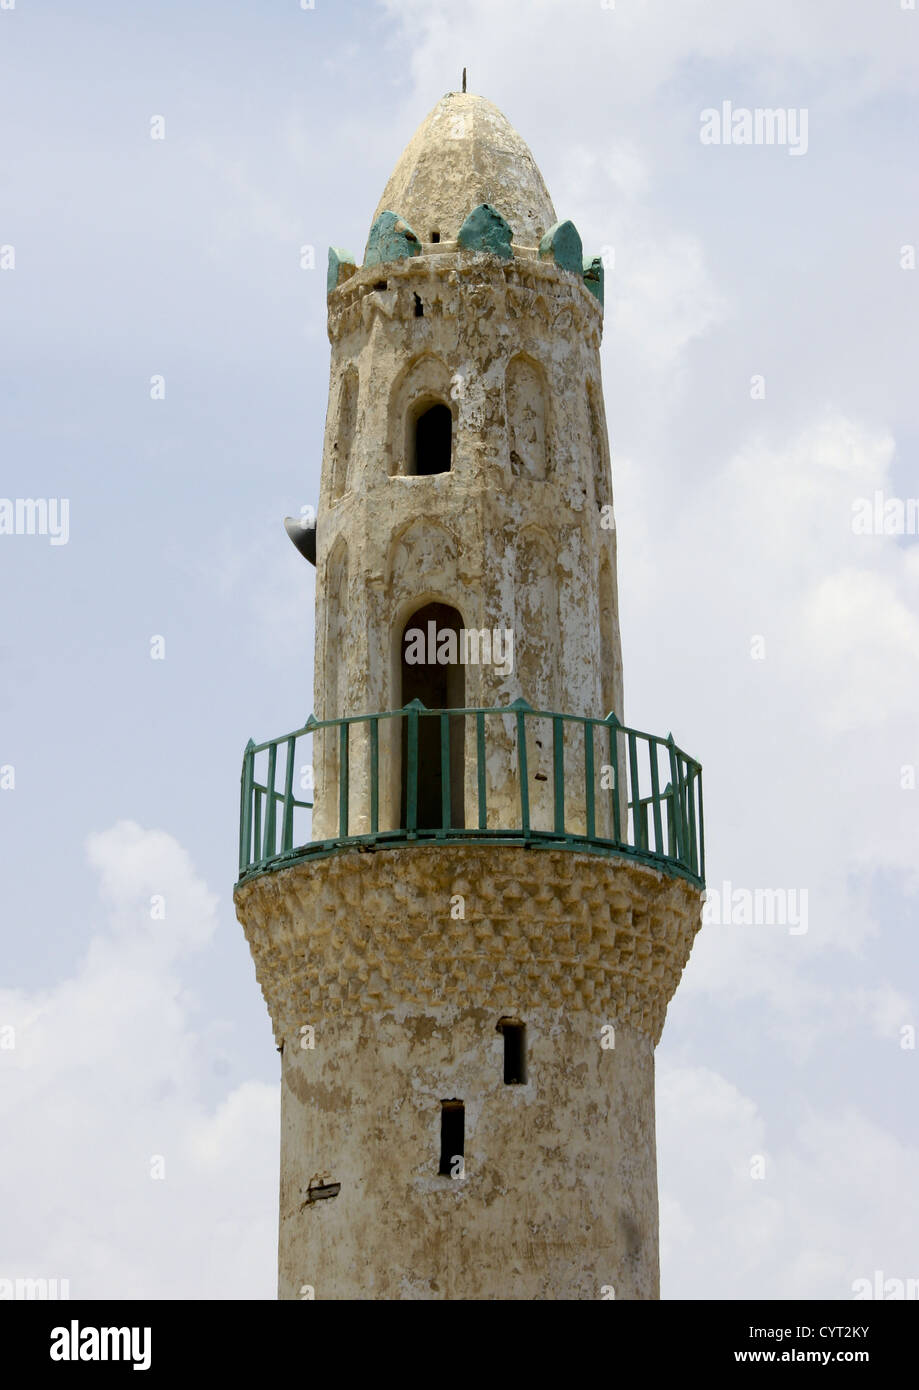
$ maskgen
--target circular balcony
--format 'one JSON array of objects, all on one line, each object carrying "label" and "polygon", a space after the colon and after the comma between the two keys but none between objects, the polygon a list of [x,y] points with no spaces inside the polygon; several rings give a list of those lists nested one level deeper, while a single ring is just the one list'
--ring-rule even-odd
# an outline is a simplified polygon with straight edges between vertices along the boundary
[{"label": "circular balcony", "polygon": [[402,709],[324,721],[310,718],[300,730],[245,749],[242,774],[238,881],[310,858],[320,858],[348,850],[380,851],[397,846],[454,843],[563,848],[612,857],[625,856],[704,887],[704,863],[701,766],[675,745],[671,734],[664,739],[621,725],[612,713],[603,720],[537,710],[521,700],[500,708],[429,710],[416,700]]}]

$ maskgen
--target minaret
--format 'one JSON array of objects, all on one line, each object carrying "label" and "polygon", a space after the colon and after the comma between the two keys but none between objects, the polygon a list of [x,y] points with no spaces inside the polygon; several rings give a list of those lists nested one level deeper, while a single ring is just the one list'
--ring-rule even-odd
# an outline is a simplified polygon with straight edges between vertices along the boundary
[{"label": "minaret", "polygon": [[329,253],[330,390],[316,535],[302,548],[318,564],[314,714],[303,729],[245,750],[237,903],[282,1056],[279,1297],[366,1299],[657,1298],[659,1290],[653,1051],[699,924],[703,878],[701,768],[672,741],[625,728],[609,455],[600,374],[604,271],[569,221],[559,221],[529,148],[490,101],[456,92],[440,100],[403,152],[375,213],[362,264],[338,248]]}]

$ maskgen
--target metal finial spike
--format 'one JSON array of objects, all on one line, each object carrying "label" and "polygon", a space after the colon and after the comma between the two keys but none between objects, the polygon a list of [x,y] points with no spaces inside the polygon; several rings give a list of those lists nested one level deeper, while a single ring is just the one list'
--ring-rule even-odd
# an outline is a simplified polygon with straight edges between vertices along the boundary
[{"label": "metal finial spike", "polygon": [[462,91],[465,95],[467,88],[467,74],[466,69],[464,66],[462,76]]}]

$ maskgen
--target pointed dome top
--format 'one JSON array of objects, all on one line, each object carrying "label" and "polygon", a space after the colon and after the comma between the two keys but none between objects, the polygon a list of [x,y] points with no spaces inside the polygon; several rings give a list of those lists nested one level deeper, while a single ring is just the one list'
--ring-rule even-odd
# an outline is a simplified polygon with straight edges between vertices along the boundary
[{"label": "pointed dome top", "polygon": [[388,182],[373,218],[390,209],[410,224],[422,242],[430,242],[435,231],[440,241],[454,241],[466,216],[480,204],[492,204],[511,226],[514,243],[535,248],[546,230],[556,222],[555,210],[540,172],[527,145],[496,106],[481,96],[453,92],[443,97],[424,120],[404,150]]}]

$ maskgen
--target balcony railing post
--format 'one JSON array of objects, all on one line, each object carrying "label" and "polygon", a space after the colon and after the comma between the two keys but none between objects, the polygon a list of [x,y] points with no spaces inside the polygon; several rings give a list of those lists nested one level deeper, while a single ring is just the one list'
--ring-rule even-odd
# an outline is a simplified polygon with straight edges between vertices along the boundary
[{"label": "balcony railing post", "polygon": [[648,741],[652,790],[652,809],[655,839],[655,853],[661,856],[664,852],[659,781],[658,752],[658,740],[652,736]]},{"label": "balcony railing post", "polygon": [[704,830],[703,804],[702,799],[703,795],[701,771],[701,766],[696,765],[696,776],[698,792],[698,861],[695,871],[704,883],[705,875]]},{"label": "balcony railing post", "polygon": [[370,831],[372,835],[377,835],[379,828],[379,718],[375,714],[370,721]]},{"label": "balcony railing post", "polygon": [[513,702],[511,708],[515,710],[517,739],[518,767],[520,783],[521,827],[524,838],[530,838],[530,818],[528,776],[528,765],[526,741],[525,714],[529,707],[523,699]]},{"label": "balcony railing post", "polygon": [[[608,725],[609,735],[609,756],[613,777],[612,797],[614,841],[618,844],[622,844],[623,840],[621,820],[621,793],[620,789],[618,732],[621,726],[617,717],[614,712],[610,712],[604,722]],[[628,804],[628,796],[625,803]]]},{"label": "balcony railing post", "polygon": [[415,838],[417,829],[418,771],[418,732],[419,710],[425,709],[420,701],[415,700],[407,708],[408,729],[407,734],[406,782],[406,830],[410,838]]},{"label": "balcony railing post", "polygon": [[441,826],[440,839],[450,827],[451,820],[450,742],[449,715],[442,711],[439,716],[440,728],[441,805]]},{"label": "balcony railing post", "polygon": [[252,863],[252,808],[253,794],[252,785],[253,781],[254,743],[250,738],[245,749],[241,777],[239,871],[241,876]]},{"label": "balcony railing post", "polygon": [[644,810],[641,803],[636,734],[630,729],[627,734],[627,738],[629,765],[629,773],[631,785],[631,804],[633,812],[633,831],[636,849],[642,851],[647,850],[647,836],[644,821]]},{"label": "balcony railing post", "polygon": [[693,873],[698,873],[697,834],[696,830],[695,785],[695,773],[693,769],[689,772],[688,785],[689,833],[689,867]]},{"label": "balcony railing post", "polygon": [[587,719],[584,723],[585,781],[585,806],[586,820],[585,831],[588,840],[593,840],[595,836],[594,735],[593,728],[593,720]]},{"label": "balcony railing post", "polygon": [[343,839],[348,836],[349,818],[349,722],[344,719],[339,722],[339,837]]},{"label": "balcony railing post", "polygon": [[286,852],[293,848],[293,781],[295,762],[295,755],[296,739],[292,735],[287,741],[287,761],[282,826],[282,840],[281,844],[282,852]]},{"label": "balcony railing post", "polygon": [[556,834],[564,834],[565,828],[564,799],[564,731],[562,719],[557,716],[553,718],[553,779],[554,801],[554,829]]},{"label": "balcony railing post", "polygon": [[682,862],[685,854],[684,834],[681,799],[681,783],[678,757],[671,731],[667,739],[670,769],[670,781],[671,793],[670,800],[672,824],[671,856]]},{"label": "balcony railing post", "polygon": [[277,742],[270,744],[269,752],[268,771],[266,781],[266,800],[264,837],[262,858],[266,861],[273,857],[276,851],[276,808],[275,785],[277,754]]},{"label": "balcony railing post", "polygon": [[666,811],[667,843],[668,848],[667,857],[674,857],[674,848],[676,840],[675,831],[674,802],[672,782],[668,781],[662,793],[662,798]]},{"label": "balcony railing post", "polygon": [[485,719],[483,710],[476,710],[477,784],[478,814],[478,828],[484,831],[487,827],[486,780]]},{"label": "balcony railing post", "polygon": [[702,779],[699,774],[697,767],[691,765],[690,776],[690,868],[694,874],[699,872],[699,859],[697,830],[695,830],[695,794],[698,782],[699,793],[702,789]]}]

